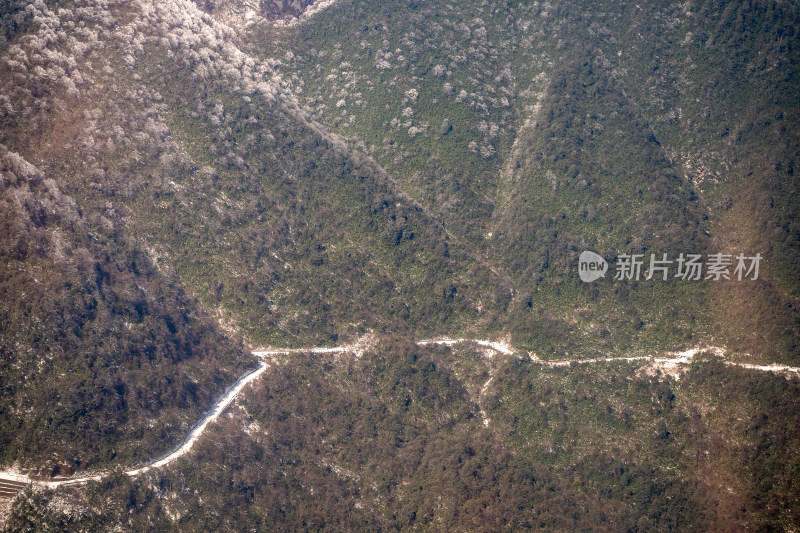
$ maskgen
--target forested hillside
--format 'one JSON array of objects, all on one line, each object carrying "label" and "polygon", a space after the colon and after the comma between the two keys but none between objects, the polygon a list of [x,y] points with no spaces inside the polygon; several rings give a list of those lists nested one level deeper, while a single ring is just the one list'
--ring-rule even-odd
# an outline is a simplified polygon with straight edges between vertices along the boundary
[{"label": "forested hillside", "polygon": [[[37,478],[115,471],[100,483],[22,494],[4,524],[9,530],[175,530],[710,530],[789,530],[799,525],[797,378],[733,365],[728,363],[800,365],[800,233],[795,165],[800,151],[800,7],[791,2],[724,2],[450,1],[0,0],[0,468]],[[360,350],[328,356],[300,350],[267,361],[270,367],[178,462],[135,479],[121,472],[173,450],[230,385],[259,363],[250,352],[261,347],[307,348],[357,343]],[[681,279],[677,258],[729,256],[729,279]],[[622,358],[653,355],[705,346],[707,352],[675,371]],[[609,262],[606,276],[587,284],[578,275],[578,256],[588,249]],[[420,346],[413,341],[444,336],[504,340],[506,351],[472,345]],[[639,279],[615,279],[621,261],[634,254],[644,258]],[[738,255],[761,258],[757,279],[733,273]],[[542,362],[620,357],[590,365],[548,366]],[[665,280],[651,268],[650,256],[672,260]]]},{"label": "forested hillside", "polygon": [[[661,530],[723,531],[790,527],[799,521],[796,492],[798,427],[798,380],[731,370],[710,359],[698,365],[677,382],[636,374],[636,367],[627,362],[547,370],[528,361],[498,356],[488,359],[483,349],[434,347],[422,349],[401,338],[391,338],[359,358],[295,354],[265,374],[261,382],[213,428],[190,459],[135,480],[119,474],[81,490],[64,488],[52,495],[21,498],[8,524],[12,530],[36,530],[46,525],[64,531],[101,531],[117,523],[134,530],[360,530],[383,531],[424,530],[516,531],[529,529],[610,531]],[[62,511],[65,502],[73,502],[70,511]]]},{"label": "forested hillside", "polygon": [[[616,347],[657,349],[713,337],[757,358],[799,360],[797,180],[793,170],[798,151],[798,93],[797,6],[765,3],[663,3],[651,6],[582,2],[430,3],[400,2],[338,2],[312,23],[286,29],[250,25],[252,53],[280,58],[286,82],[314,116],[333,130],[362,143],[412,197],[443,220],[450,232],[490,258],[495,270],[513,278],[516,295],[504,324],[517,342],[544,353],[613,352]],[[578,254],[588,248],[611,260],[621,254],[701,254],[764,255],[758,283],[582,283],[575,275]]]}]

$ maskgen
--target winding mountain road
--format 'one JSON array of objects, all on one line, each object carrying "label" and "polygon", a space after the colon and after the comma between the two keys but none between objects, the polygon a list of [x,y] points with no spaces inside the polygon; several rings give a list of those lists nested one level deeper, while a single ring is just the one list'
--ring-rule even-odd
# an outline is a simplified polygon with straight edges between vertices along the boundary
[{"label": "winding mountain road", "polygon": [[[274,348],[252,351],[253,354],[261,359],[258,367],[239,378],[221,397],[199,422],[195,424],[180,445],[167,454],[144,465],[125,470],[126,474],[133,477],[168,464],[189,452],[209,424],[217,419],[244,388],[258,378],[270,365],[264,358],[294,353],[313,353],[320,354],[343,353],[362,353],[365,347],[359,345],[344,345],[336,347]],[[642,361],[654,363],[664,368],[672,368],[691,364],[694,356],[703,351],[712,352],[719,356],[724,355],[724,349],[717,347],[697,347],[681,352],[668,353],[668,357],[637,356],[631,357],[612,357],[570,360],[541,360],[532,353],[528,354],[531,362],[551,367],[619,361]],[[46,481],[40,481],[25,475],[10,471],[0,471],[0,497],[10,498],[30,484],[51,488],[67,485],[79,485],[91,481],[98,481],[109,472],[102,472],[86,476],[58,478]],[[416,341],[419,346],[435,344],[449,346],[461,343],[472,343],[492,351],[506,355],[512,355],[519,352],[507,344],[500,342],[478,339],[439,337]],[[757,371],[780,373],[787,377],[794,375],[800,376],[800,367],[793,367],[782,365],[758,365],[725,361],[726,365],[734,366]]]},{"label": "winding mountain road", "polygon": [[[180,445],[169,453],[140,467],[130,469],[125,471],[126,474],[133,477],[153,469],[170,463],[187,453],[202,434],[210,422],[216,420],[219,416],[245,387],[261,375],[269,365],[263,359],[257,368],[242,376],[232,385],[226,391],[223,395],[198,423],[196,423]],[[92,481],[98,481],[109,472],[104,472],[91,475],[44,481],[35,480],[28,476],[6,471],[0,471],[0,483],[3,479],[19,483],[33,483],[50,488],[54,488],[64,485],[77,485]]]}]

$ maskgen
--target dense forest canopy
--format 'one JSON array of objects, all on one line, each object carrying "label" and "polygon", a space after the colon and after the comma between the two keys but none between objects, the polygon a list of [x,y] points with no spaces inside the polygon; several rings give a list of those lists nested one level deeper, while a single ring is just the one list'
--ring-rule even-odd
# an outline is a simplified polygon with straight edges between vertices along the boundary
[{"label": "dense forest canopy", "polygon": [[[798,528],[798,379],[764,365],[800,366],[800,239],[798,204],[800,6],[793,2],[722,2],[450,1],[0,0],[0,468],[40,479],[104,471],[108,477],[82,486],[29,490],[0,501],[0,523],[8,530],[351,530],[789,530]],[[275,346],[297,349],[265,360],[269,366],[178,461],[132,479],[122,472],[172,451],[235,380],[260,365],[251,351]],[[730,278],[656,276],[651,259],[688,257],[730,257]],[[579,277],[579,255],[586,250],[608,260],[608,274],[588,283]],[[442,336],[499,341],[509,349],[471,342],[419,345],[415,341]],[[760,258],[758,277],[734,274],[738,255]],[[698,354],[676,365],[642,360],[692,348]],[[641,276],[616,276],[618,266],[629,257],[642,257]],[[357,344],[357,350],[323,353],[309,349]]]}]

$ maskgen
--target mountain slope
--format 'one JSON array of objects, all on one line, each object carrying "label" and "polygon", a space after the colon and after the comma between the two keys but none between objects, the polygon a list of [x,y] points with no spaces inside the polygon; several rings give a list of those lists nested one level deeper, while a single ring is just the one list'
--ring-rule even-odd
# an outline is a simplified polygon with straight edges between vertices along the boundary
[{"label": "mountain slope", "polygon": [[[26,303],[32,282],[15,261],[40,268],[38,276],[52,281],[33,308],[6,309],[4,342],[8,386],[35,377],[33,362],[49,353],[60,354],[68,366],[48,365],[31,391],[59,390],[68,411],[40,424],[39,416],[7,420],[4,439],[26,443],[4,448],[6,461],[66,452],[66,442],[90,442],[72,432],[58,437],[64,445],[37,447],[60,432],[66,420],[93,420],[94,432],[110,433],[103,442],[141,438],[140,420],[120,435],[125,409],[157,414],[161,403],[188,408],[181,416],[184,426],[250,363],[235,343],[326,344],[376,331],[410,329],[425,335],[464,330],[482,322],[491,322],[506,306],[509,290],[448,237],[438,221],[402,193],[379,166],[312,122],[279,87],[269,63],[253,62],[232,45],[230,31],[188,3],[154,6],[121,3],[83,12],[75,32],[76,13],[65,7],[25,10],[29,26],[7,42],[6,107],[3,130],[7,235],[7,303]],[[80,468],[112,459],[118,452],[98,440],[87,457],[73,460]],[[140,441],[138,451],[164,449],[179,433],[174,421],[168,420],[164,444]],[[208,367],[193,372],[179,361],[191,355]],[[109,377],[96,371],[94,352],[100,352]],[[38,238],[46,261],[39,261],[31,246]],[[30,225],[47,227],[42,238],[27,230]],[[90,35],[102,35],[108,46],[100,48]],[[59,377],[65,372],[76,378],[68,386]],[[142,459],[131,450],[120,460]],[[13,387],[4,400],[20,400]],[[43,337],[42,327],[60,333]]]},{"label": "mountain slope", "polygon": [[[395,529],[790,529],[797,526],[797,380],[726,365],[716,357],[700,355],[685,373],[627,358],[703,346],[724,346],[725,357],[739,362],[800,364],[798,189],[794,168],[798,153],[798,9],[793,3],[695,1],[641,5],[598,2],[385,1],[281,2],[154,0],[4,1],[0,7],[0,465],[41,476],[127,468],[172,449],[224,390],[257,363],[249,352],[257,347],[368,346],[358,355],[291,352],[278,360],[203,435],[189,454],[134,481],[116,472],[97,484],[19,495],[7,527],[17,530],[56,529]],[[758,280],[686,280],[648,276],[650,256],[762,254]],[[418,347],[411,341],[443,335],[492,339],[518,347],[519,354],[475,347]],[[587,284],[578,275],[578,255],[588,249],[610,261],[606,277]],[[644,257],[640,280],[613,279],[626,253]],[[570,365],[564,360],[600,358],[596,365]]]},{"label": "mountain slope", "polygon": [[[441,218],[448,230],[491,259],[494,269],[512,278],[517,299],[504,330],[539,353],[612,352],[616,347],[662,349],[680,342],[715,339],[759,359],[797,361],[798,323],[796,292],[796,217],[797,191],[792,162],[796,157],[797,36],[789,28],[797,17],[796,7],[759,4],[736,6],[706,2],[665,6],[587,5],[582,2],[475,4],[385,2],[380,4],[342,1],[327,9],[325,16],[284,29],[252,23],[245,32],[253,52],[279,59],[285,81],[321,122],[364,145],[414,199]],[[575,275],[578,254],[588,248],[612,260],[623,254],[663,255],[727,253],[763,256],[760,280],[752,283],[602,283],[587,288]]]}]

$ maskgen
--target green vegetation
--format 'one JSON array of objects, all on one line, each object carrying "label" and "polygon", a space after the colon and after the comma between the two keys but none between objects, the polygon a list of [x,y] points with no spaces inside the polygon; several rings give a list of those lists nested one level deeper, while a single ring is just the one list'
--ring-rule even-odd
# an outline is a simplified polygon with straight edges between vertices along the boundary
[{"label": "green vegetation", "polygon": [[[616,349],[651,350],[712,339],[762,359],[797,362],[800,333],[797,305],[797,187],[792,162],[798,153],[796,109],[798,90],[797,37],[786,21],[797,18],[796,8],[768,4],[733,6],[708,2],[688,7],[667,4],[642,7],[561,2],[553,6],[527,2],[446,4],[397,1],[376,3],[341,1],[313,20],[287,30],[255,25],[247,30],[251,53],[280,59],[282,78],[319,121],[366,149],[416,201],[442,221],[447,232],[485,259],[502,279],[512,281],[516,296],[502,322],[517,344],[548,354],[612,352]],[[584,286],[575,275],[577,255],[588,248],[611,259],[622,253],[763,253],[761,284],[689,283]],[[596,344],[597,331],[609,332]]]},{"label": "green vegetation", "polygon": [[[733,368],[708,355],[677,380],[631,361],[555,367],[466,346],[418,348],[412,340],[442,335],[501,339],[543,360],[646,355],[712,344],[739,362],[800,365],[800,228],[798,224],[800,13],[794,3],[698,1],[686,3],[339,0],[293,25],[272,22],[305,10],[311,2],[216,0],[93,0],[41,1],[5,0],[0,8],[0,464],[43,477],[102,469],[115,472],[99,483],[23,495],[4,526],[11,530],[361,530],[790,530],[798,527],[798,380]],[[169,451],[236,378],[257,364],[248,352],[259,346],[330,346],[378,339],[362,356],[294,354],[278,360],[178,463],[133,480],[118,471]],[[622,254],[717,254],[763,255],[758,281],[614,281],[614,260]],[[581,251],[593,250],[612,262],[607,277],[587,285],[576,274]]]},{"label": "green vegetation", "polygon": [[[490,360],[468,347],[423,349],[394,337],[359,358],[336,358],[297,354],[268,370],[260,382],[198,445],[197,452],[171,468],[134,480],[118,475],[87,487],[85,509],[70,516],[47,510],[50,502],[38,496],[25,496],[17,502],[9,525],[19,530],[34,529],[49,520],[63,530],[99,531],[115,523],[134,530],[382,530],[443,530],[516,531],[522,529],[573,530],[730,530],[792,527],[798,520],[795,482],[800,471],[794,451],[799,441],[798,380],[734,369],[708,358],[679,380],[641,375],[628,362],[553,369],[529,362],[497,356]],[[495,376],[482,399],[470,384],[485,381],[487,371]],[[69,498],[74,489],[63,489],[50,498]],[[491,421],[485,426],[480,404]]]}]

